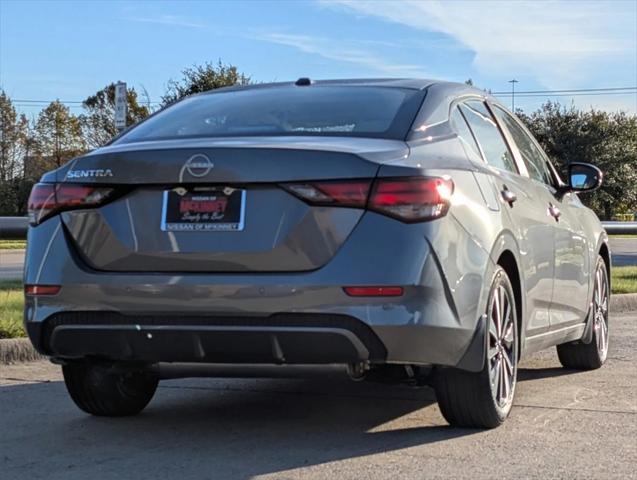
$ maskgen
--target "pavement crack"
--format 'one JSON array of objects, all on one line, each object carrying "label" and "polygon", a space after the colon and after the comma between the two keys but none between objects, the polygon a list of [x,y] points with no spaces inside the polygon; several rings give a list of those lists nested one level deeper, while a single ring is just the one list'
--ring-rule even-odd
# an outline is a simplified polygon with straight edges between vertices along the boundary
[{"label": "pavement crack", "polygon": [[48,380],[28,379],[9,377],[0,377],[0,380],[14,381],[18,382],[33,383],[51,383],[52,381],[53,380]]},{"label": "pavement crack", "polygon": [[633,410],[615,410],[603,409],[583,408],[561,407],[549,406],[535,405],[513,403],[516,408],[533,408],[537,409],[558,410],[575,411],[579,411],[597,413],[607,413],[626,414],[630,414],[634,415],[637,414],[637,411]]}]

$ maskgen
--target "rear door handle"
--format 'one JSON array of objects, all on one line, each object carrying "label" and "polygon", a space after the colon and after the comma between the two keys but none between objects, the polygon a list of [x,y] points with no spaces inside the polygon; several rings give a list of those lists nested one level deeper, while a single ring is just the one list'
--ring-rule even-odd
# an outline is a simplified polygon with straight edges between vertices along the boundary
[{"label": "rear door handle", "polygon": [[557,221],[561,215],[561,212],[558,207],[554,205],[551,203],[549,203],[549,209],[548,207],[549,214],[555,218]]},{"label": "rear door handle", "polygon": [[506,203],[507,202],[511,207],[513,204],[517,199],[517,195],[506,187],[507,186],[504,186],[502,191],[501,192],[502,197]]}]

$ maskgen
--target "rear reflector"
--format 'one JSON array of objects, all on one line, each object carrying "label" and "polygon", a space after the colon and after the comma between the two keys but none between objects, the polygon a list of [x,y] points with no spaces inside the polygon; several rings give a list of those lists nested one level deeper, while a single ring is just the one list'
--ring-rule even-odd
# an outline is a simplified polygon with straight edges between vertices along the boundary
[{"label": "rear reflector", "polygon": [[82,208],[89,208],[97,206],[105,202],[113,193],[113,189],[108,187],[92,186],[72,184],[53,184],[39,183],[34,185],[28,200],[28,207],[29,221],[31,225],[37,225],[47,218],[61,211]]},{"label": "rear reflector", "polygon": [[406,223],[421,222],[443,217],[447,213],[454,188],[453,181],[448,177],[399,177],[395,178],[378,178],[374,181],[368,180],[324,181],[280,185],[286,190],[308,203],[312,205],[358,208],[366,208],[375,212],[395,218]]},{"label": "rear reflector", "polygon": [[33,296],[55,295],[59,293],[61,287],[57,285],[25,285],[24,289],[26,295]]},{"label": "rear reflector", "polygon": [[355,297],[382,297],[403,296],[403,288],[396,286],[358,286],[356,287],[343,287],[343,289],[347,295]]}]

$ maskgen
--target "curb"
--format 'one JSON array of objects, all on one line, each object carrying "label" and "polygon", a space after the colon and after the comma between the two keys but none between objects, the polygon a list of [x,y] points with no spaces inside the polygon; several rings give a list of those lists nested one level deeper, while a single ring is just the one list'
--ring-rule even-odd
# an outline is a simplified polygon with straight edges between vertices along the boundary
[{"label": "curb", "polygon": [[637,311],[637,293],[632,293],[630,294],[617,294],[611,295],[611,303],[610,301],[611,314],[614,312],[621,313],[626,312]]},{"label": "curb", "polygon": [[[38,353],[33,347],[29,339],[25,338],[18,338],[14,339],[0,339],[0,365],[21,362],[26,362],[38,360],[46,358],[46,357]],[[611,312],[622,313],[626,312],[637,311],[637,293],[633,294],[616,294],[611,296]]]},{"label": "curb", "polygon": [[45,357],[39,354],[33,347],[29,339],[27,338],[15,338],[13,339],[0,339],[0,365],[21,362],[26,362],[44,359]]}]

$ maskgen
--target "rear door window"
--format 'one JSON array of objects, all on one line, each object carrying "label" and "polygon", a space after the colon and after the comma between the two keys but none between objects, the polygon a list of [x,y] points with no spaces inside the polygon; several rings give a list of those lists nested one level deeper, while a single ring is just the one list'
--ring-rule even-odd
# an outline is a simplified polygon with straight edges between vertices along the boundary
[{"label": "rear door window", "polygon": [[460,105],[461,110],[484,153],[485,159],[488,164],[498,169],[518,173],[514,159],[495,120],[482,101],[468,101]]},{"label": "rear door window", "polygon": [[516,145],[525,164],[531,178],[544,184],[554,186],[554,181],[548,166],[546,157],[532,138],[509,113],[500,108],[495,106],[494,111],[497,117],[507,129]]},{"label": "rear door window", "polygon": [[482,154],[473,134],[469,128],[464,117],[460,111],[459,107],[455,106],[453,109],[450,119],[453,127],[458,135],[459,138],[467,149],[472,151],[480,158],[482,158]]}]

